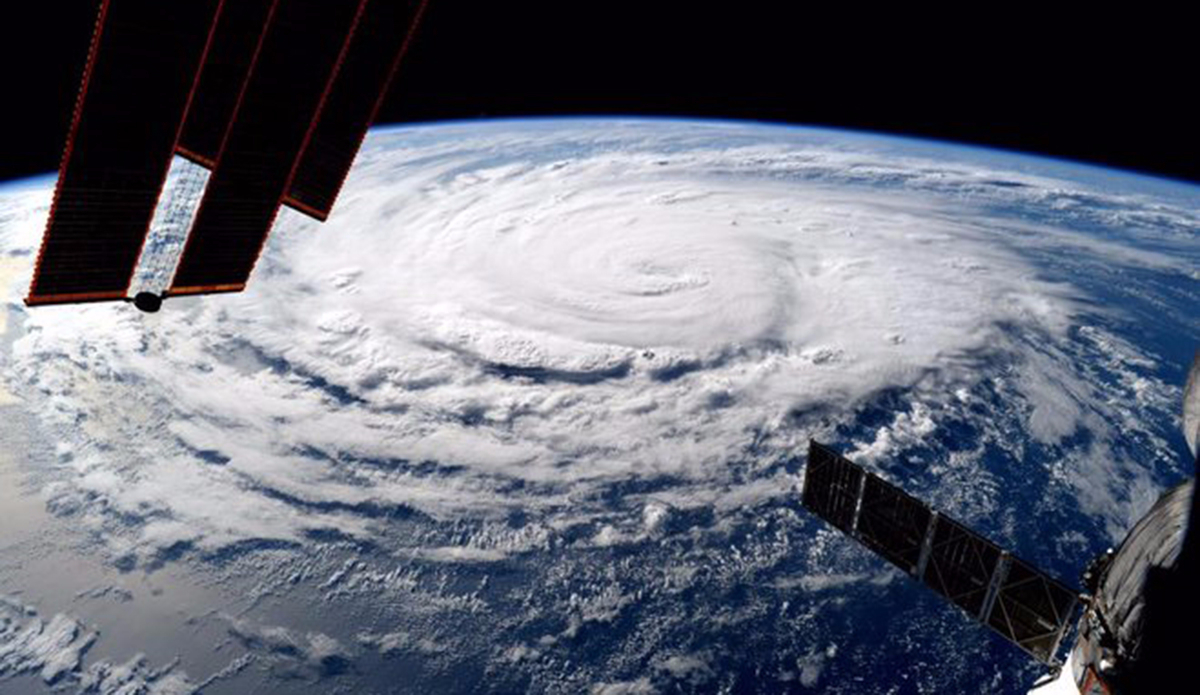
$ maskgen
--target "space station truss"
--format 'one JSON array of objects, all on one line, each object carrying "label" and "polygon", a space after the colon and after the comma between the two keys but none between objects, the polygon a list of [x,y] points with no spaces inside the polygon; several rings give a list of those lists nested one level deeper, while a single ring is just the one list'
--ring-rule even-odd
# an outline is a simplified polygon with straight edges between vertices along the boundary
[{"label": "space station truss", "polygon": [[174,157],[182,157],[210,171],[165,294],[193,294],[244,289],[281,206],[286,205],[321,221],[328,216],[370,125],[374,120],[428,0],[190,0],[181,3],[158,0],[99,0],[99,11],[68,136],[49,219],[26,303],[31,305],[127,299]]},{"label": "space station truss", "polygon": [[946,515],[938,513],[907,493],[817,442],[811,440],[802,496],[802,505],[894,565],[1040,661],[1053,664],[1059,646],[1077,611],[1078,599],[1076,592]]}]

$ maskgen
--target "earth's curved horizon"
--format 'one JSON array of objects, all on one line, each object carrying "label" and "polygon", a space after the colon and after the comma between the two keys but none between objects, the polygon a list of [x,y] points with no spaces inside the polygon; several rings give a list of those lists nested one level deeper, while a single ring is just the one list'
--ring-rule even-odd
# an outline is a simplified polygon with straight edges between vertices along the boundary
[{"label": "earth's curved horizon", "polygon": [[1200,187],[1172,180],[966,145],[800,126],[689,119],[566,118],[387,126],[372,131],[328,224],[284,212],[245,294],[168,300],[159,314],[143,315],[122,304],[28,309],[22,304],[54,181],[46,177],[0,185],[0,520],[0,690],[115,693],[134,685],[159,693],[318,692],[1026,692],[1039,667],[798,507],[805,442],[816,436],[1072,584],[1089,557],[1116,542],[1163,490],[1191,474],[1177,423],[1181,382],[1200,337]]}]

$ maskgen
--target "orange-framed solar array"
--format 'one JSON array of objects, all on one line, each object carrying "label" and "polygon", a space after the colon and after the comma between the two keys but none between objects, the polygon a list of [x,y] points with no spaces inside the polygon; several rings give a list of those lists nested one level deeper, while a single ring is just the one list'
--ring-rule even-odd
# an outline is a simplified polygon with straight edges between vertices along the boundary
[{"label": "orange-framed solar array", "polygon": [[286,204],[319,220],[327,218],[424,8],[427,0],[191,0],[177,3],[158,0],[99,0],[99,13],[60,170],[59,180],[27,303],[31,305],[126,299],[174,157],[181,156],[210,170],[171,282],[165,295],[237,291],[246,285],[281,206]]},{"label": "orange-framed solar array", "polygon": [[156,0],[102,0],[68,136],[49,218],[26,302],[31,305],[123,299],[128,289],[163,185],[215,19],[223,3],[219,0],[191,0],[179,3]]}]

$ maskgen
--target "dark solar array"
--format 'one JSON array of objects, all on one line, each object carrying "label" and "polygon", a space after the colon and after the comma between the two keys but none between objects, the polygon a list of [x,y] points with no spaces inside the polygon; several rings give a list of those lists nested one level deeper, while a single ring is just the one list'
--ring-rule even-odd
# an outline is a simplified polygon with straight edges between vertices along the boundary
[{"label": "dark solar array", "polygon": [[1062,626],[1072,619],[1077,598],[1075,593],[1022,560],[1010,557],[1004,580],[1000,583],[988,621],[989,626],[1040,660],[1049,661],[1053,656],[1062,635]]},{"label": "dark solar array", "polygon": [[858,493],[865,472],[861,468],[814,441],[810,443],[810,448],[804,488],[802,492],[802,501],[805,506],[841,530],[848,533],[852,531]]},{"label": "dark solar array", "polygon": [[319,219],[327,217],[424,9],[427,0],[192,0],[181,4],[156,0],[100,0],[101,8],[64,157],[51,214],[27,303],[38,304],[125,299],[175,153],[212,170],[168,293],[185,294],[243,290],[282,203]]},{"label": "dark solar array", "polygon": [[857,527],[858,537],[862,543],[909,574],[914,574],[918,567],[925,535],[932,515],[931,511],[925,504],[876,476],[867,473]]},{"label": "dark solar array", "polygon": [[170,162],[184,114],[218,6],[218,0],[167,2],[160,0],[105,0],[102,4],[47,227],[28,301],[32,304],[123,298],[128,289]]},{"label": "dark solar array", "polygon": [[1077,607],[1076,593],[958,522],[931,510],[923,503],[819,443],[811,441],[802,496],[804,506],[895,565],[1041,661],[1051,663]]},{"label": "dark solar array", "polygon": [[328,216],[400,60],[405,46],[427,0],[368,0],[358,29],[353,36],[342,65],[333,83],[310,140],[301,156],[285,203],[307,214],[323,219]]},{"label": "dark solar array", "polygon": [[225,141],[225,145],[210,180],[169,292],[177,294],[242,289],[250,276],[290,182],[291,174],[312,123],[318,116],[322,100],[363,1],[281,0],[275,9]]},{"label": "dark solar array", "polygon": [[239,97],[245,84],[270,13],[278,0],[237,0],[233,2],[225,2],[213,32],[211,47],[202,69],[178,146],[179,153],[212,169],[218,157]]},{"label": "dark solar array", "polygon": [[929,587],[976,618],[980,620],[994,572],[1003,552],[997,545],[947,517],[939,516],[936,523],[928,564],[922,580]]}]

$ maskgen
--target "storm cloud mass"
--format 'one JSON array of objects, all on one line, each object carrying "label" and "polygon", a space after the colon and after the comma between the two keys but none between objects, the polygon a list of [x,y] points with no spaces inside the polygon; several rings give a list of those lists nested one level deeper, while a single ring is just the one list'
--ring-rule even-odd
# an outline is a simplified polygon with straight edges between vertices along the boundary
[{"label": "storm cloud mass", "polygon": [[[830,440],[942,508],[1068,573],[1121,534],[1182,469],[1173,431],[1184,342],[1197,342],[1197,194],[1124,189],[1123,180],[1034,160],[842,133],[720,123],[571,121],[453,125],[374,132],[330,221],[322,226],[285,211],[245,294],[169,301],[156,316],[108,305],[25,310],[20,303],[49,199],[46,187],[10,192],[0,202],[0,251],[9,258],[9,325],[0,384],[54,450],[33,467],[52,524],[67,522],[99,561],[130,576],[195,566],[217,590],[275,604],[270,619],[215,607],[202,620],[227,643],[228,667],[215,675],[171,664],[171,687],[219,692],[246,679],[361,680],[360,688],[381,687],[380,673],[405,672],[414,687],[631,692],[735,684],[758,667],[761,689],[846,686],[869,649],[898,637],[862,628],[837,596],[866,600],[894,591],[917,602],[892,572],[840,542],[795,504],[807,438]],[[933,646],[973,639],[987,674],[1015,693],[1034,671],[951,615],[940,634],[902,633]],[[906,661],[911,682],[938,689],[975,678],[966,654],[937,671]],[[286,605],[317,604],[321,625],[294,626]],[[1040,542],[1027,506],[1055,522]],[[726,638],[742,629],[756,636],[740,647]],[[82,678],[87,666],[78,657],[64,668]],[[61,662],[22,657],[39,670]],[[337,618],[373,614],[372,625]]]}]

